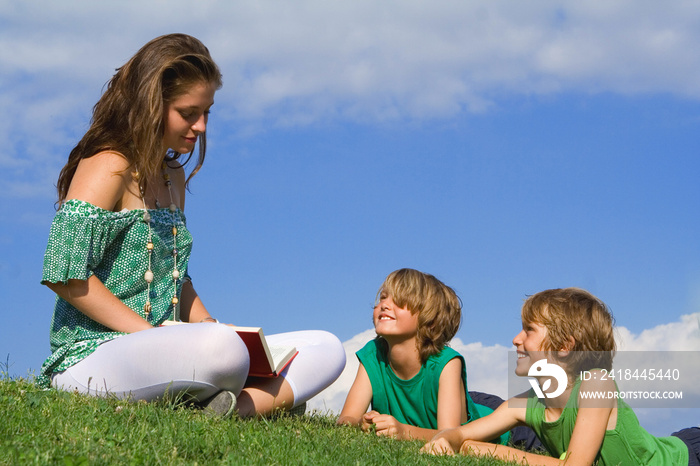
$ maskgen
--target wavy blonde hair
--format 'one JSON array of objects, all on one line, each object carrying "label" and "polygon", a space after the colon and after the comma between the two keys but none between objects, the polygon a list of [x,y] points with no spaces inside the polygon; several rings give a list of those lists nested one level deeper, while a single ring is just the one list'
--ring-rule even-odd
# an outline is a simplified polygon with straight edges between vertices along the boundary
[{"label": "wavy blonde hair", "polygon": [[397,306],[408,309],[412,314],[418,314],[418,325],[416,341],[422,364],[426,362],[429,356],[439,353],[450,340],[454,337],[460,326],[461,320],[461,302],[455,291],[432,275],[412,269],[403,268],[388,275],[378,292],[375,305],[380,301],[382,295],[390,296]]},{"label": "wavy blonde hair", "polygon": [[[196,38],[183,34],[169,34],[153,39],[142,47],[127,63],[120,67],[108,83],[106,90],[94,107],[89,129],[71,153],[58,178],[57,187],[59,205],[64,201],[79,162],[100,152],[108,150],[119,152],[126,158],[133,170],[139,172],[140,189],[145,189],[148,180],[157,174],[164,158],[169,161],[178,160],[181,154],[172,152],[167,154],[163,143],[164,127],[164,110],[167,104],[187,92],[192,85],[200,83],[213,83],[218,90],[222,84],[221,73],[205,46]],[[187,185],[203,164],[206,151],[206,136],[203,132],[199,137],[199,155],[197,163],[187,179]]]},{"label": "wavy blonde hair", "polygon": [[588,291],[578,288],[548,289],[530,296],[525,302],[522,309],[522,320],[526,323],[538,323],[547,329],[543,349],[554,352],[564,349],[569,351],[568,355],[556,357],[565,365],[569,374],[577,374],[581,371],[597,368],[611,370],[616,346],[614,336],[614,318],[608,307],[603,302]]}]

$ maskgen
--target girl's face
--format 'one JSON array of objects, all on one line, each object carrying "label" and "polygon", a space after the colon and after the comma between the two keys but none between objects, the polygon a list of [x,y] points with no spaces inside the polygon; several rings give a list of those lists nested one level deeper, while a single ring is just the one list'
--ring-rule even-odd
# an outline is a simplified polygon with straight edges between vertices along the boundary
[{"label": "girl's face", "polygon": [[512,342],[516,349],[518,358],[515,373],[520,376],[527,376],[530,366],[542,358],[546,357],[545,352],[544,344],[547,333],[547,329],[544,325],[532,322],[527,322],[523,321],[522,329],[514,338]]},{"label": "girl's face", "polygon": [[415,337],[418,326],[418,313],[412,313],[406,308],[398,307],[394,302],[391,296],[381,293],[380,300],[374,308],[373,319],[375,330],[378,335],[386,338],[397,337],[406,338]]},{"label": "girl's face", "polygon": [[192,152],[199,135],[205,132],[210,109],[214,102],[214,95],[216,91],[216,84],[201,82],[190,87],[187,91],[165,105],[164,114],[164,130],[163,141],[166,148],[184,154]]}]

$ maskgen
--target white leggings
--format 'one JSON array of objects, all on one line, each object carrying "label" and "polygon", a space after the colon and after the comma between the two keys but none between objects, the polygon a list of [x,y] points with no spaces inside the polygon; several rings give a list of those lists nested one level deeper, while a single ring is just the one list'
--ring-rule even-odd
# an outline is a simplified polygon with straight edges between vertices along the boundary
[{"label": "white leggings", "polygon": [[[228,325],[204,323],[154,328],[122,336],[101,344],[94,352],[78,363],[52,377],[52,386],[66,390],[73,390],[99,396],[107,395],[138,400],[156,400],[166,393],[173,394],[184,393],[198,401],[202,401],[225,389],[239,395],[246,382],[249,365],[248,351],[238,334]],[[295,406],[307,401],[331,384],[341,373],[345,365],[345,351],[336,336],[324,331],[299,331],[266,336],[270,345],[291,345],[297,348],[298,354],[281,374],[293,389]]]}]

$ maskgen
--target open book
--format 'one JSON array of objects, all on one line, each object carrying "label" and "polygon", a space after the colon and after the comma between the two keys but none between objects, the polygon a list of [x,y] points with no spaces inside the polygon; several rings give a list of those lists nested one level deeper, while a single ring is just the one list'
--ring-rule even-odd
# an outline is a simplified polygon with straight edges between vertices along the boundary
[{"label": "open book", "polygon": [[[266,377],[277,377],[298,353],[296,348],[292,346],[269,346],[261,327],[244,327],[232,326],[247,347],[250,359],[250,363],[249,376]],[[185,324],[185,322],[175,321],[164,321],[161,326]]]},{"label": "open book", "polygon": [[262,328],[258,327],[241,327],[235,326],[233,327],[244,342],[248,349],[250,360],[249,376],[270,377],[276,377],[291,361],[298,353],[295,347],[289,346],[269,346],[264,336]]}]

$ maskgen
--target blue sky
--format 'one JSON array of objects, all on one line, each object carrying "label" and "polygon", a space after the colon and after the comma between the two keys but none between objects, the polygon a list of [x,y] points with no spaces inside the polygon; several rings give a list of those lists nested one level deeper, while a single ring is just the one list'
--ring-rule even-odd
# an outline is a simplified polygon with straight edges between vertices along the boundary
[{"label": "blue sky", "polygon": [[[664,5],[649,1],[593,1],[574,6],[567,2],[445,1],[436,5],[415,1],[293,2],[166,2],[83,3],[77,2],[0,2],[0,136],[7,142],[0,156],[0,251],[0,288],[7,301],[0,333],[0,357],[17,376],[37,371],[49,351],[48,333],[54,297],[39,284],[44,248],[54,210],[56,178],[70,151],[86,129],[91,109],[112,73],[149,39],[168,32],[186,32],[203,40],[224,73],[224,88],[217,94],[208,131],[208,156],[203,170],[193,179],[185,213],[196,240],[189,272],[211,314],[230,323],[262,326],[267,333],[314,328],[332,331],[345,343],[371,328],[371,304],[384,277],[396,268],[411,267],[434,274],[457,291],[465,306],[459,338],[462,345],[506,349],[519,329],[519,308],[526,295],[551,287],[576,286],[587,288],[610,305],[632,348],[650,350],[700,350],[697,318],[682,317],[700,313],[700,137],[700,4],[689,2]],[[475,384],[489,377],[469,372]]]}]

